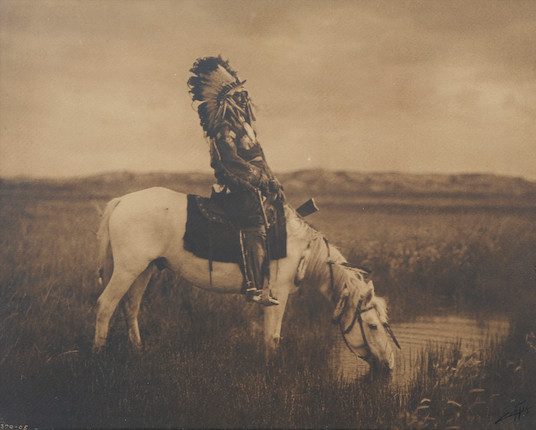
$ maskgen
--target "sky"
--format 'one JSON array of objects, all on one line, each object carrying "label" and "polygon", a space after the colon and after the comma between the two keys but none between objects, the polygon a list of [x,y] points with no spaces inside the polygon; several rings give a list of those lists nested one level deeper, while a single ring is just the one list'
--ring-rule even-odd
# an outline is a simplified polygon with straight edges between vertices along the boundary
[{"label": "sky", "polygon": [[446,1],[316,0],[299,1],[73,0],[1,0],[0,5],[0,176],[59,177],[83,176],[115,171],[150,172],[210,172],[208,147],[186,85],[194,61],[200,57],[222,55],[244,80],[256,109],[259,138],[272,169],[276,172],[313,168],[370,172],[396,171],[414,173],[491,173],[536,179],[536,1],[450,0]]}]

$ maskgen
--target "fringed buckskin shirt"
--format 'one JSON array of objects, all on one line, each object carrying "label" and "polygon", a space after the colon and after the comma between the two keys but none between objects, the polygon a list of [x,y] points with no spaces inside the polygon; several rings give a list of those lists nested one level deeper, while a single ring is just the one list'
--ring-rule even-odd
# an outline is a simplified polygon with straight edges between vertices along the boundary
[{"label": "fringed buckskin shirt", "polygon": [[269,186],[270,181],[275,178],[267,163],[261,146],[254,136],[253,129],[249,134],[244,130],[243,134],[239,135],[228,126],[224,126],[217,134],[213,142],[217,150],[211,149],[211,167],[214,169],[218,184],[228,187],[231,192],[260,190],[263,195],[268,195],[270,191]]}]

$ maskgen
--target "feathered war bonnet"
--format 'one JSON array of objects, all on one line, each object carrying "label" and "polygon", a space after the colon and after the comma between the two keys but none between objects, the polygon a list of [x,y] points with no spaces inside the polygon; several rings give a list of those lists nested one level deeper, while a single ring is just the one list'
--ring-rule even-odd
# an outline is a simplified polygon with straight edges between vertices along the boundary
[{"label": "feathered war bonnet", "polygon": [[229,113],[236,118],[240,111],[245,117],[249,117],[254,120],[249,103],[247,103],[246,111],[233,99],[233,95],[239,92],[246,91],[243,85],[246,81],[240,81],[235,71],[230,68],[229,63],[219,56],[217,57],[208,57],[197,59],[190,71],[194,75],[189,78],[187,83],[194,102],[199,100],[198,112],[203,129],[208,137],[215,137],[217,130]]}]

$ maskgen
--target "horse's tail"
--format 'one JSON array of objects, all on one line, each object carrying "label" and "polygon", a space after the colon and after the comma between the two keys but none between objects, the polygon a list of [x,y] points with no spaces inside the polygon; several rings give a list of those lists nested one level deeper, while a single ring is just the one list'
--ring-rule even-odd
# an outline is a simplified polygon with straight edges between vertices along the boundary
[{"label": "horse's tail", "polygon": [[108,202],[104,210],[99,228],[97,234],[97,238],[99,242],[98,265],[98,275],[99,283],[104,287],[111,277],[113,270],[113,258],[110,241],[109,232],[109,221],[112,213],[120,202],[121,198],[115,198]]}]

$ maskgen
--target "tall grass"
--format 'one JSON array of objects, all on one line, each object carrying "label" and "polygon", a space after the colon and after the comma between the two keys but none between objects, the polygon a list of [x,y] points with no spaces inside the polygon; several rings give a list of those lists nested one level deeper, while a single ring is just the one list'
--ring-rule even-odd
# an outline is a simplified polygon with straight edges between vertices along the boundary
[{"label": "tall grass", "polygon": [[441,305],[472,311],[507,312],[532,293],[536,282],[534,267],[536,260],[536,229],[534,225],[534,213],[522,211],[474,211],[466,210],[453,213],[432,208],[428,211],[403,210],[391,212],[388,206],[382,211],[364,209],[356,214],[343,205],[338,205],[323,213],[319,213],[314,223],[342,248],[351,261],[364,265],[373,270],[373,277],[377,290],[397,305],[392,307],[392,316],[398,319],[402,311],[405,317],[429,311],[430,307]]},{"label": "tall grass", "polygon": [[[407,390],[381,381],[364,379],[354,383],[342,383],[330,372],[329,357],[336,331],[329,323],[330,306],[309,290],[291,299],[284,323],[281,353],[273,363],[265,365],[257,331],[261,312],[238,297],[215,296],[193,288],[168,272],[159,273],[148,288],[140,315],[140,326],[146,349],[139,355],[127,346],[125,325],[120,314],[115,315],[110,334],[110,347],[101,357],[89,354],[94,327],[93,305],[101,289],[96,280],[95,254],[98,213],[89,199],[44,199],[30,192],[14,197],[2,195],[0,235],[0,418],[9,424],[27,424],[34,427],[85,428],[269,427],[274,428],[446,428],[488,428],[512,399],[534,401],[534,355],[524,336],[536,329],[531,313],[534,305],[534,280],[525,266],[535,254],[536,235],[530,217],[516,214],[424,214],[354,213],[341,208],[315,215],[314,223],[353,260],[372,267],[378,294],[389,296],[393,315],[400,320],[427,304],[450,303],[481,309],[498,309],[529,318],[520,318],[508,343],[463,358],[457,350],[426,349],[418,364],[421,368]],[[528,416],[517,422],[505,422],[520,428],[534,422]]]}]

